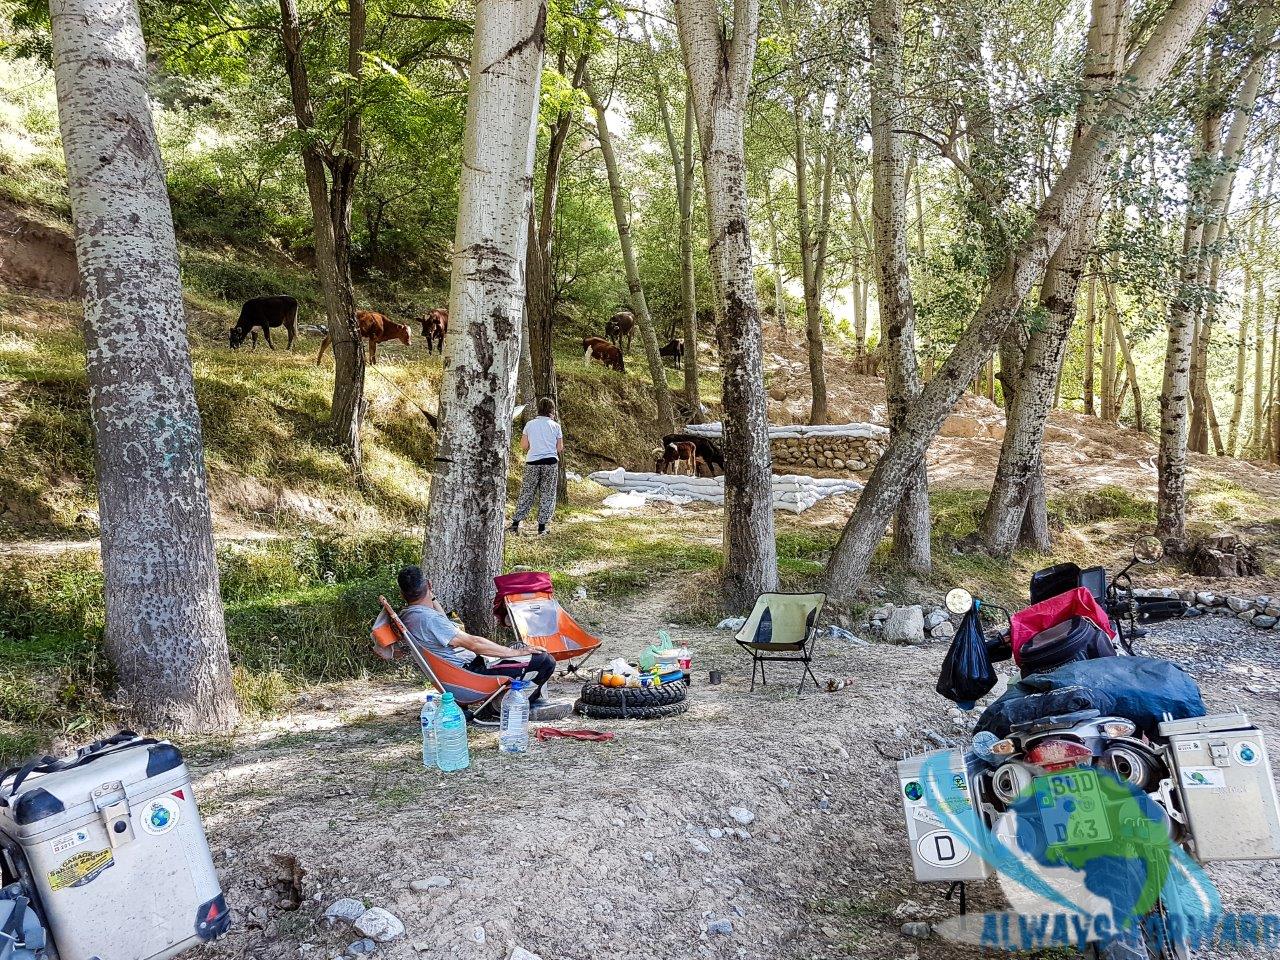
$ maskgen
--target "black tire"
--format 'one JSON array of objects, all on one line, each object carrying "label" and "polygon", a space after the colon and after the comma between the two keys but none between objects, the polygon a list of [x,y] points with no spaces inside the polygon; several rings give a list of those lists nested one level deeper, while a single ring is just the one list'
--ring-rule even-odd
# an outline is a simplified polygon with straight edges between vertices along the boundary
[{"label": "black tire", "polygon": [[634,706],[624,706],[618,701],[611,705],[592,704],[580,699],[574,705],[575,712],[592,719],[656,719],[678,715],[688,711],[689,705],[687,700],[655,706],[646,705]]},{"label": "black tire", "polygon": [[581,704],[620,709],[624,703],[629,711],[672,705],[684,701],[687,697],[687,686],[682,680],[657,686],[641,687],[606,687],[597,683],[584,684],[580,696]]}]

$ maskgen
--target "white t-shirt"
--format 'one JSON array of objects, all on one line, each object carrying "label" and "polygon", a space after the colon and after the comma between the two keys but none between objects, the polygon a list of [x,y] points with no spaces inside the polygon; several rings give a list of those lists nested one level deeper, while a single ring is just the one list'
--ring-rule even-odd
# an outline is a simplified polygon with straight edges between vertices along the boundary
[{"label": "white t-shirt", "polygon": [[529,442],[529,448],[525,462],[530,462],[550,458],[558,458],[558,444],[562,436],[561,424],[548,417],[540,416],[528,422],[524,428],[523,435]]}]

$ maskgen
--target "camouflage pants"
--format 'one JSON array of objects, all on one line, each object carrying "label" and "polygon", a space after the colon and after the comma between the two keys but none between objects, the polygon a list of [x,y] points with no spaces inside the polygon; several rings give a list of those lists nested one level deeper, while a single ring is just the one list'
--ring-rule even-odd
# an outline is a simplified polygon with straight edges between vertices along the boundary
[{"label": "camouflage pants", "polygon": [[558,463],[546,464],[527,464],[524,468],[521,487],[513,519],[517,523],[523,521],[529,514],[536,500],[538,504],[538,524],[545,527],[551,520],[556,506],[558,473],[559,467]]}]

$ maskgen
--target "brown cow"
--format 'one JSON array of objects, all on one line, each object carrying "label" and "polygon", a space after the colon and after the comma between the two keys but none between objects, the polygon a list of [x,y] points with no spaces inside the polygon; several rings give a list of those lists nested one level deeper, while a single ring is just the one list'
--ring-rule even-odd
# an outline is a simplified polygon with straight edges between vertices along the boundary
[{"label": "brown cow", "polygon": [[605,327],[606,336],[616,346],[621,349],[623,345],[623,339],[626,339],[626,351],[629,352],[636,323],[634,316],[631,312],[623,310],[616,313],[610,318]]},{"label": "brown cow", "polygon": [[667,443],[656,452],[660,454],[655,461],[655,473],[665,474],[669,472],[679,474],[681,465],[684,465],[688,475],[693,476],[698,475],[697,466],[698,458],[696,445],[689,441],[675,441]]},{"label": "brown cow", "polygon": [[442,355],[444,339],[447,332],[449,320],[449,311],[444,308],[435,308],[427,311],[421,321],[422,325],[422,335],[426,342],[429,354],[433,353],[433,345]]},{"label": "brown cow", "polygon": [[620,373],[624,373],[624,361],[622,351],[616,346],[608,341],[598,337],[587,337],[583,339],[584,359],[589,360],[594,360]]},{"label": "brown cow", "polygon": [[[402,324],[392,321],[383,314],[371,311],[357,311],[356,318],[361,338],[369,339],[369,365],[376,365],[376,344],[397,340],[408,346],[412,340],[409,328]],[[331,337],[326,335],[322,343],[316,362],[317,366],[321,364],[325,351],[330,347]]]},{"label": "brown cow", "polygon": [[684,340],[679,338],[673,338],[665,345],[660,348],[659,352],[661,358],[673,360],[676,367],[680,366],[683,360],[684,352]]}]

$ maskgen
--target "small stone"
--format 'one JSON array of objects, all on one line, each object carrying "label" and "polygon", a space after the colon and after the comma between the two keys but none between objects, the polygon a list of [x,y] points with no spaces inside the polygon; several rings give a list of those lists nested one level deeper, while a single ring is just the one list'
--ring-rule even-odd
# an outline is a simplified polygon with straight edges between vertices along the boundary
[{"label": "small stone", "polygon": [[1227,606],[1235,613],[1241,613],[1251,609],[1253,605],[1251,601],[1235,596],[1229,596],[1225,598]]},{"label": "small stone", "polygon": [[755,819],[755,813],[744,807],[737,806],[729,808],[729,815],[739,824],[745,826],[750,825]]},{"label": "small stone", "polygon": [[1195,594],[1196,602],[1206,607],[1212,607],[1218,605],[1219,599],[1216,595],[1210,592],[1199,592]]},{"label": "small stone", "polygon": [[948,640],[954,637],[956,630],[955,626],[949,622],[942,622],[933,628],[930,632],[931,638],[939,640]]},{"label": "small stone", "polygon": [[389,942],[403,936],[405,932],[405,927],[399,918],[382,908],[375,907],[367,910],[354,922],[354,929],[364,936],[381,943]]},{"label": "small stone", "polygon": [[365,913],[367,908],[362,902],[353,898],[343,898],[336,901],[327,908],[323,918],[331,924],[342,922],[353,923]]},{"label": "small stone", "polygon": [[410,888],[415,892],[428,892],[434,890],[447,888],[452,884],[452,880],[448,877],[443,875],[434,875],[428,878],[411,881]]},{"label": "small stone", "polygon": [[486,941],[486,933],[483,927],[476,926],[471,933],[470,938],[477,944],[483,945]]},{"label": "small stone", "polygon": [[715,935],[731,935],[734,930],[732,921],[727,918],[722,918],[711,921],[707,927],[707,933]]},{"label": "small stone", "polygon": [[924,619],[925,629],[930,631],[942,623],[949,620],[949,615],[947,611],[940,609],[936,609],[929,612]]},{"label": "small stone", "polygon": [[513,946],[511,951],[506,960],[542,960],[541,956],[533,953],[520,946]]},{"label": "small stone", "polygon": [[712,851],[703,841],[696,837],[692,837],[688,839],[689,846],[696,852],[703,854],[708,854]]},{"label": "small stone", "polygon": [[900,929],[903,936],[921,939],[926,939],[930,937],[931,933],[930,923],[919,921],[903,923]]},{"label": "small stone", "polygon": [[708,828],[708,835],[711,839],[716,840],[722,839],[724,832],[719,828]]},{"label": "small stone", "polygon": [[1256,611],[1250,610],[1244,610],[1236,614],[1237,619],[1239,619],[1247,623],[1252,621],[1255,617],[1259,615]]},{"label": "small stone", "polygon": [[902,922],[919,919],[922,915],[922,911],[920,905],[916,902],[912,900],[906,900],[900,904],[894,910],[892,915],[895,920]]},{"label": "small stone", "polygon": [[1265,615],[1276,617],[1280,618],[1280,607],[1269,605],[1264,607],[1263,611]]},{"label": "small stone", "polygon": [[825,796],[819,799],[817,805],[817,809],[823,812],[830,812],[830,802]]},{"label": "small stone", "polygon": [[346,949],[346,954],[352,956],[356,956],[373,953],[376,949],[376,944],[372,939],[364,938],[351,943]]},{"label": "small stone", "polygon": [[1253,626],[1263,629],[1269,629],[1275,626],[1277,622],[1277,617],[1262,614],[1254,617],[1251,622]]}]

